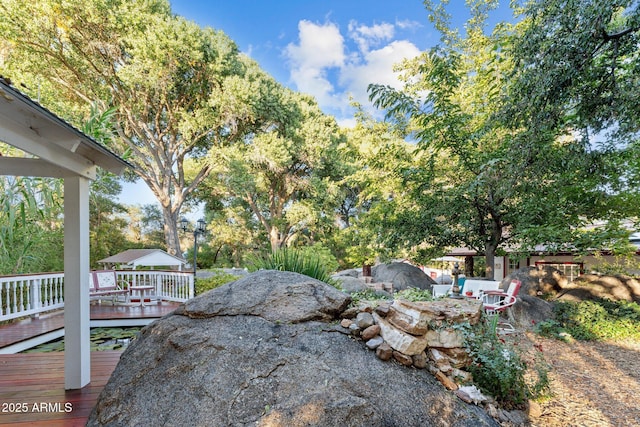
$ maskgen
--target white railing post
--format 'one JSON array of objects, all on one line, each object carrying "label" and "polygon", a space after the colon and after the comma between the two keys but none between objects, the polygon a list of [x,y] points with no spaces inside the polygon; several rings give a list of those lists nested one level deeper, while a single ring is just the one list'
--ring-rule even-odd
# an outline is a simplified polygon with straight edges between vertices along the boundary
[{"label": "white railing post", "polygon": [[[29,281],[30,285],[30,309],[38,311],[41,307],[40,285],[41,281],[40,279],[34,279]],[[39,312],[37,312],[33,314],[30,317],[35,318],[39,317]]]},{"label": "white railing post", "polygon": [[12,281],[12,287],[11,285],[12,290],[13,304],[13,310],[11,310],[15,313],[18,312],[17,298],[17,294],[16,290],[17,286],[16,281]]}]

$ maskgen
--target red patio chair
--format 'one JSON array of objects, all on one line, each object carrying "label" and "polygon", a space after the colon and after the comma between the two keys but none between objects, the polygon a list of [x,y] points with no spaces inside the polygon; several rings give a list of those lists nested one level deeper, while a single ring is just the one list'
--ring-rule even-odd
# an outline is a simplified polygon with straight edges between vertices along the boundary
[{"label": "red patio chair", "polygon": [[[513,279],[506,291],[485,291],[482,296],[483,309],[487,315],[500,315],[500,313],[504,313],[517,302],[517,295],[521,286],[521,281]],[[498,325],[499,332],[506,333],[510,333],[515,332],[515,328],[510,323],[499,320]]]}]

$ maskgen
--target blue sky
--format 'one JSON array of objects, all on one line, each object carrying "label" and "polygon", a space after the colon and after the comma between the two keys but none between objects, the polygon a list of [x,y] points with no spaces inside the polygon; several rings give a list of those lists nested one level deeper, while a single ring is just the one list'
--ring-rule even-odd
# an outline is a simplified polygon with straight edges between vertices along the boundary
[{"label": "blue sky", "polygon": [[[325,113],[335,116],[341,125],[349,127],[353,122],[349,99],[350,95],[364,106],[370,106],[366,91],[368,83],[380,83],[398,87],[397,74],[393,72],[393,65],[405,58],[410,58],[437,44],[440,37],[429,21],[427,12],[421,0],[176,0],[170,0],[173,12],[202,26],[221,30],[236,42],[240,50],[258,62],[263,69],[289,88],[313,95]],[[120,201],[127,204],[147,204],[156,202],[142,181],[134,185],[126,184]],[[452,0],[450,10],[453,16],[453,24],[462,28],[467,15],[463,0]],[[508,1],[504,0],[495,18],[505,19],[509,17]]]},{"label": "blue sky", "polygon": [[[413,57],[439,42],[439,35],[428,20],[428,15],[422,0],[170,0],[173,12],[199,24],[224,31],[239,46],[240,50],[255,59],[265,71],[292,89],[314,95],[325,113],[334,115],[342,125],[348,125],[352,122],[348,99],[350,95],[363,104],[369,105],[366,90],[369,83],[381,83],[399,87],[397,76],[392,70],[393,65],[405,58]],[[462,26],[467,15],[463,0],[453,0],[454,6],[450,6],[454,25]],[[504,10],[508,12],[507,1],[502,1]]]}]

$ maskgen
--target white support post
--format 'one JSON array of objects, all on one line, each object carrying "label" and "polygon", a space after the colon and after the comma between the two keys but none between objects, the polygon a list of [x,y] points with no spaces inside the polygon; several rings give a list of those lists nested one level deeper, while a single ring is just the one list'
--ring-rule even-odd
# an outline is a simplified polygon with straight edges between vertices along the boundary
[{"label": "white support post", "polygon": [[64,299],[65,303],[64,314],[65,342],[65,390],[79,389],[90,383],[90,314],[88,273],[89,269],[89,179],[77,176],[64,178]]}]

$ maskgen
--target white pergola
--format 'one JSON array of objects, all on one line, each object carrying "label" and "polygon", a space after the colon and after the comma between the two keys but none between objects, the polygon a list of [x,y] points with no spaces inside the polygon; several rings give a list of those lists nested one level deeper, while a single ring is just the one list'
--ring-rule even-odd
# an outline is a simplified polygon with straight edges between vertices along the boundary
[{"label": "white pergola", "polygon": [[14,157],[0,156],[0,175],[64,178],[64,296],[65,304],[64,317],[65,339],[65,389],[79,389],[90,383],[90,368],[89,257],[89,182],[96,178],[97,166],[119,175],[131,165],[48,110],[21,93],[0,77],[0,140],[34,157]]}]

